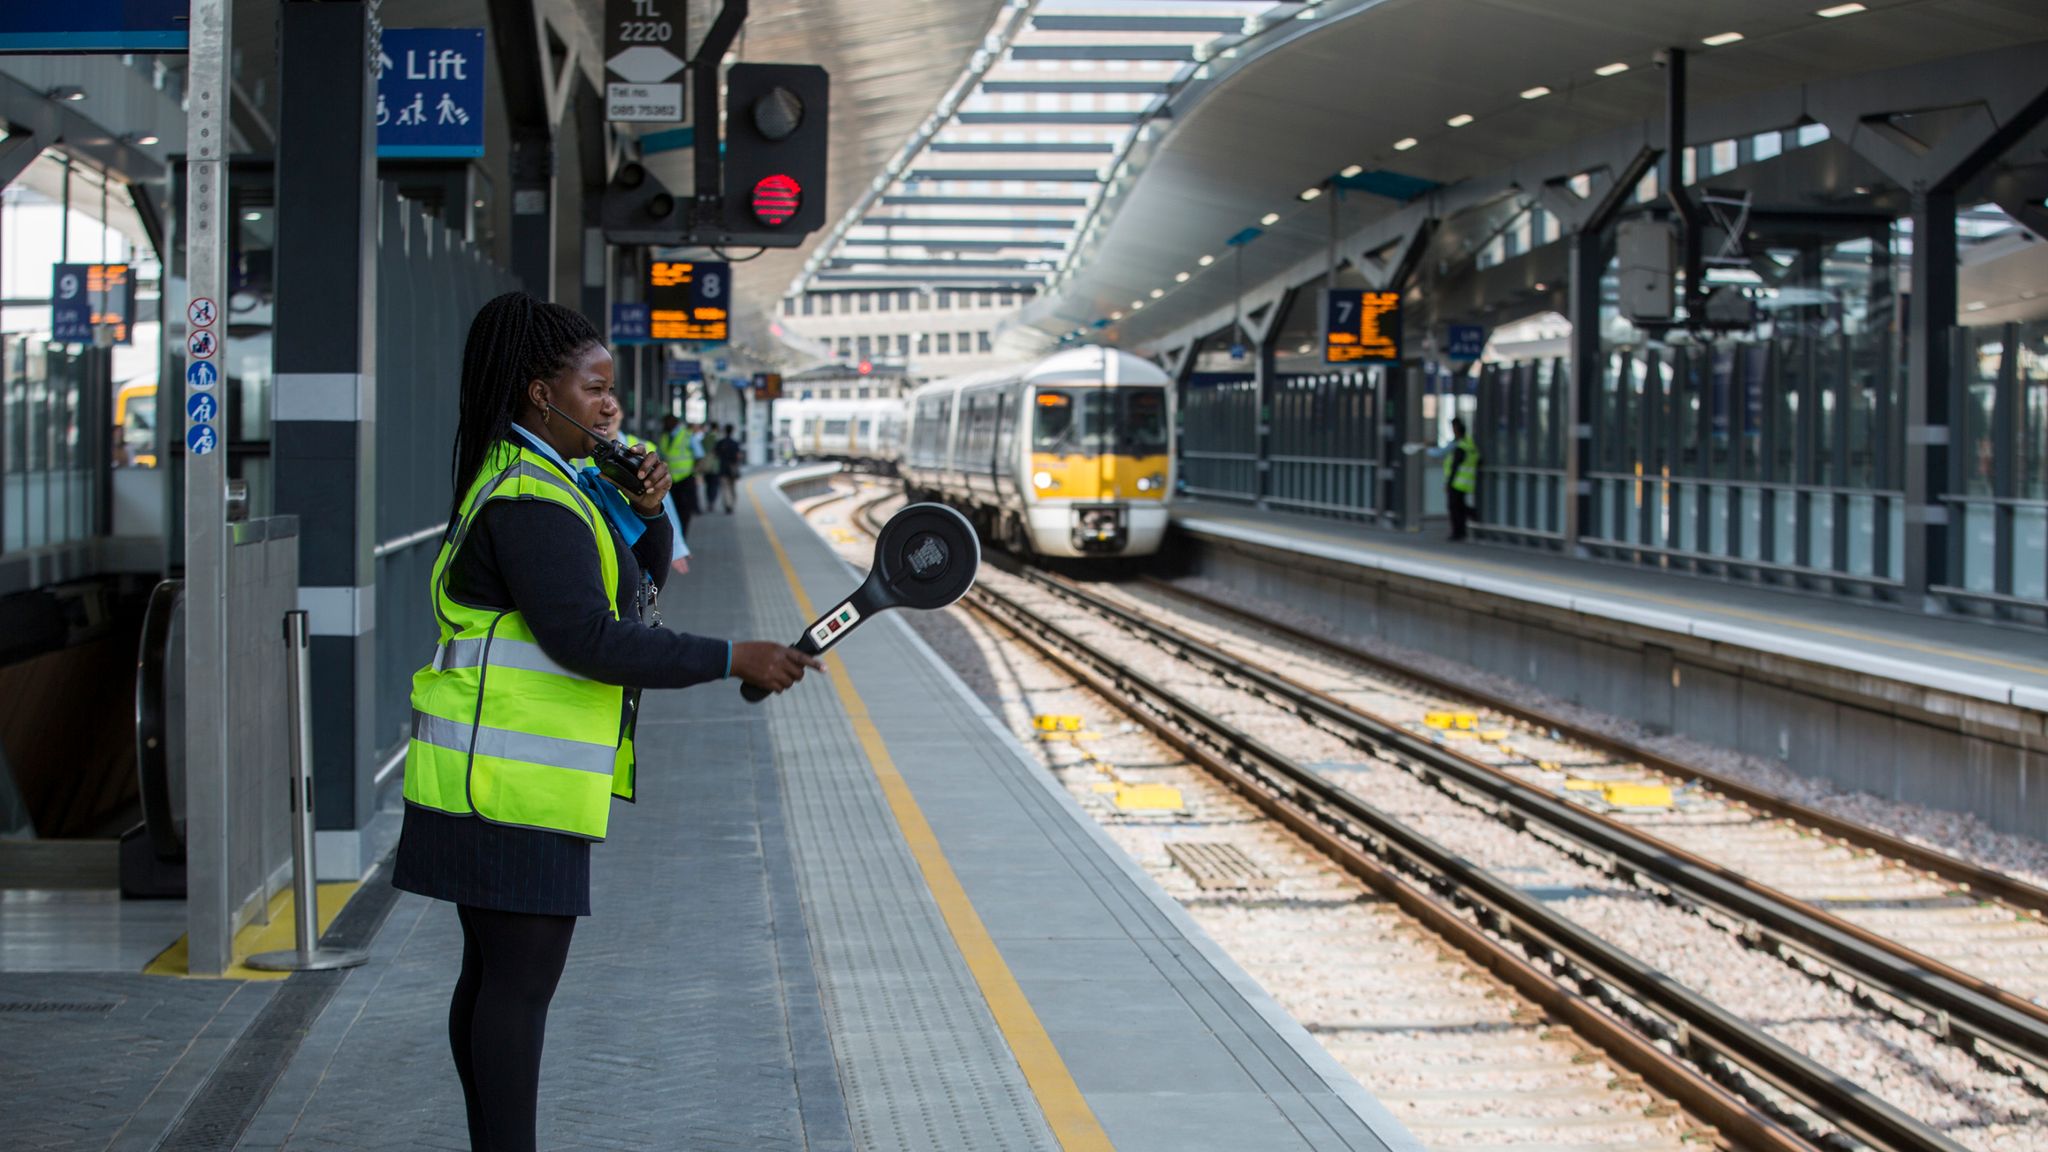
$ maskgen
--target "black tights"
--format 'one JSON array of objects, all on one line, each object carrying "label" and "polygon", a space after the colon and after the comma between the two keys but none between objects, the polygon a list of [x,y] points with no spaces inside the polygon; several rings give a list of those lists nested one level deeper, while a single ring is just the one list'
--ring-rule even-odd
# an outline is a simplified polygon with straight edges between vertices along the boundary
[{"label": "black tights", "polygon": [[464,1091],[473,1152],[530,1152],[536,1148],[536,1102],[547,1011],[565,964],[576,917],[515,913],[457,906],[465,942],[462,966],[450,1009],[449,1028],[454,1060]]}]

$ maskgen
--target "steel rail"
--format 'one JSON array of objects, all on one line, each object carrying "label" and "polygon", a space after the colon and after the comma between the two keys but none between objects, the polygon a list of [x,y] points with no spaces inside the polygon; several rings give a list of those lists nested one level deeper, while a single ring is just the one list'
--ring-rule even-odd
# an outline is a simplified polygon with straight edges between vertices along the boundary
[{"label": "steel rail", "polygon": [[2048,1065],[2048,1012],[2013,994],[1645,832],[1580,807],[1498,769],[1423,738],[1383,718],[1201,642],[1166,629],[1157,623],[1063,580],[1032,571],[1025,579],[1143,635],[1146,639],[1250,684],[1256,691],[1297,711],[1328,722],[1373,748],[1440,773],[1499,808],[1504,807],[1605,859],[1617,870],[1623,867],[1742,923],[1750,931],[1808,955],[1924,1013],[1934,1034],[1976,1038],[2038,1065]]},{"label": "steel rail", "polygon": [[1673,1045],[1709,1069],[1717,1058],[1771,1085],[1877,1152],[1960,1152],[1960,1146],[1888,1102],[1604,940],[1510,884],[1298,764],[1256,738],[1242,734],[1154,680],[1106,656],[1064,628],[983,583],[974,592],[976,603],[1034,648],[1060,650],[1059,663],[1092,669],[1110,699],[1133,701],[1133,714],[1184,751],[1190,739],[1206,745],[1256,791],[1303,811],[1328,834],[1342,837],[1395,864],[1433,890],[1450,894],[1484,916],[1498,933],[1519,938],[1534,956],[1581,975],[1613,1009],[1627,1013],[1631,1001],[1664,1020]]},{"label": "steel rail", "polygon": [[1477,688],[1405,666],[1372,652],[1260,615],[1245,608],[1155,577],[1140,578],[1147,586],[1274,633],[1296,643],[1406,679],[1445,696],[1472,700],[1491,710],[1562,733],[1572,741],[1621,758],[1642,763],[1646,768],[1673,778],[1695,779],[1739,802],[1791,820],[1855,846],[1878,852],[1955,884],[1965,890],[2034,913],[2048,915],[2048,890],[1878,829],[1868,827],[1733,778],[1659,753],[1638,743],[1601,733],[1543,710]]}]

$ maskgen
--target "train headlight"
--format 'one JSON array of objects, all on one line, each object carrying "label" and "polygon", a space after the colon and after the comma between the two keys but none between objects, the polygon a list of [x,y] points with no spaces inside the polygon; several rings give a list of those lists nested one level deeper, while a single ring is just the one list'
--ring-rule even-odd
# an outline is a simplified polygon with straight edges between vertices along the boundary
[{"label": "train headlight", "polygon": [[1157,474],[1153,474],[1139,479],[1136,483],[1137,490],[1141,492],[1156,491],[1164,487],[1164,476]]},{"label": "train headlight", "polygon": [[1032,480],[1034,487],[1040,490],[1050,490],[1058,485],[1049,472],[1039,471],[1034,474]]}]

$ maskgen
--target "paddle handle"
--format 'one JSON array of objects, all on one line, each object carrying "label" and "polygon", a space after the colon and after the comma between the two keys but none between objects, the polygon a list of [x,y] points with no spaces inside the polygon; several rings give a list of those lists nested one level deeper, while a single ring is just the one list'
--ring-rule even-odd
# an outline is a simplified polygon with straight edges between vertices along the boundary
[{"label": "paddle handle", "polygon": [[[741,691],[744,700],[750,703],[759,703],[772,693],[768,690],[749,683],[743,683]],[[821,650],[808,631],[803,637],[791,647],[807,655],[819,655]]]}]

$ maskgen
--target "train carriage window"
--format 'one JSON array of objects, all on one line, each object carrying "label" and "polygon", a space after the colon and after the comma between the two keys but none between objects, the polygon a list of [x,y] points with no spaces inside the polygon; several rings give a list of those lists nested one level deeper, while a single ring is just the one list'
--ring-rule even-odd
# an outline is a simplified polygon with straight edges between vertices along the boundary
[{"label": "train carriage window", "polygon": [[850,421],[846,419],[827,419],[823,420],[824,434],[829,437],[843,437],[847,435]]},{"label": "train carriage window", "polygon": [[1014,454],[1015,448],[1016,405],[1010,402],[1010,395],[1007,390],[999,396],[999,410],[996,436],[995,455],[998,460],[1010,460]]}]

